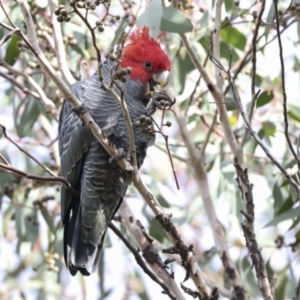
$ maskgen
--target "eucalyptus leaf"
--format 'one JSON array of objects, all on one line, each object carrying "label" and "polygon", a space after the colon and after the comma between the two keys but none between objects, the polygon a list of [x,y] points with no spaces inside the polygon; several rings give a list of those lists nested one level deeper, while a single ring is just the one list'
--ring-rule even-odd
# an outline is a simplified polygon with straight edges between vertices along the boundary
[{"label": "eucalyptus leaf", "polygon": [[29,214],[28,214],[25,216],[24,217],[25,233],[26,241],[30,241],[32,243],[32,247],[37,238],[39,233],[39,229],[38,224],[36,220],[36,215],[33,216]]},{"label": "eucalyptus leaf", "polygon": [[161,23],[163,14],[163,8],[160,0],[152,0],[149,5],[143,13],[141,14],[137,20],[136,25],[139,27],[145,26],[149,28],[152,36],[157,37],[159,33],[161,27]]},{"label": "eucalyptus leaf", "polygon": [[163,243],[164,240],[168,238],[165,232],[158,221],[154,219],[155,220],[151,220],[150,225],[149,232],[150,236],[151,236],[160,242]]},{"label": "eucalyptus leaf", "polygon": [[240,50],[244,50],[246,43],[247,40],[244,34],[243,34],[236,28],[231,26],[227,26],[220,31],[220,35],[223,41],[229,44],[234,47],[238,48]]},{"label": "eucalyptus leaf", "polygon": [[281,222],[298,217],[300,213],[300,208],[298,207],[294,207],[296,208],[292,208],[274,217],[271,221],[267,223],[264,227],[273,226],[278,224]]},{"label": "eucalyptus leaf", "polygon": [[265,91],[263,92],[258,96],[256,104],[256,107],[260,107],[265,105],[270,102],[270,101],[274,99],[274,95],[273,91]]},{"label": "eucalyptus leaf", "polygon": [[163,13],[160,30],[161,29],[163,31],[177,33],[184,33],[192,31],[193,27],[192,23],[189,19],[185,17],[184,13],[170,6],[168,7],[163,7]]},{"label": "eucalyptus leaf", "polygon": [[128,19],[126,19],[124,18],[116,31],[113,40],[110,45],[107,51],[107,55],[108,54],[113,51],[114,46],[118,43],[121,37],[124,32],[125,29],[128,25],[129,24]]},{"label": "eucalyptus leaf", "polygon": [[19,36],[15,35],[11,37],[11,38],[9,41],[4,59],[5,62],[12,66],[13,65],[14,65],[18,58],[20,53],[20,50],[17,44],[21,39]]},{"label": "eucalyptus leaf", "polygon": [[54,223],[53,217],[50,216],[46,208],[42,205],[40,205],[39,208],[42,214],[42,215],[46,222],[51,232],[55,235],[56,233],[56,229]]},{"label": "eucalyptus leaf", "polygon": [[41,112],[40,109],[39,104],[35,99],[31,98],[27,101],[27,103],[23,112],[19,123],[17,127],[17,131],[19,136],[22,137],[29,136],[33,136],[34,134],[33,130],[33,126]]}]

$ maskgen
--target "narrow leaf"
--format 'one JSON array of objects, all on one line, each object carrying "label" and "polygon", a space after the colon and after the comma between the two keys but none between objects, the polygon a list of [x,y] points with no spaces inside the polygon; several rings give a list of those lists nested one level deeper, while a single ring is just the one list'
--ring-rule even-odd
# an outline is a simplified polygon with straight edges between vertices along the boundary
[{"label": "narrow leaf", "polygon": [[167,32],[180,33],[184,33],[192,31],[193,27],[192,23],[189,19],[185,17],[184,13],[174,8],[169,6],[170,7],[163,7],[163,15],[162,17],[160,29]]},{"label": "narrow leaf", "polygon": [[40,114],[40,111],[38,103],[35,99],[31,98],[30,98],[25,107],[25,109],[22,115],[19,123],[17,127],[17,131],[20,137],[31,136],[32,136],[33,132],[32,130],[33,126],[37,119]]},{"label": "narrow leaf", "polygon": [[286,220],[292,219],[299,216],[300,212],[300,208],[298,207],[296,207],[284,212],[284,213],[281,214],[274,217],[273,220],[272,220],[263,227],[266,227],[276,225]]},{"label": "narrow leaf", "polygon": [[152,0],[150,4],[146,10],[141,14],[136,23],[137,26],[140,27],[145,26],[149,27],[152,36],[156,38],[160,30],[162,17],[163,15],[163,8],[160,0]]},{"label": "narrow leaf", "polygon": [[17,44],[21,39],[19,36],[15,35],[10,39],[10,40],[6,50],[5,59],[4,57],[5,62],[9,64],[10,65],[14,65],[19,56],[20,50]]},{"label": "narrow leaf", "polygon": [[238,30],[234,27],[230,26],[228,26],[226,27],[220,31],[220,35],[223,41],[226,42],[234,47],[235,47],[241,50],[244,50],[246,43],[246,38],[244,34],[243,34]]},{"label": "narrow leaf", "polygon": [[260,94],[258,98],[256,103],[256,107],[260,107],[263,106],[268,103],[274,98],[274,94],[273,91],[264,91],[264,92]]},{"label": "narrow leaf", "polygon": [[121,37],[124,32],[125,29],[128,25],[128,21],[127,19],[123,19],[123,20],[116,31],[115,34],[114,38],[107,51],[107,54],[111,52],[113,52],[112,51],[114,47],[119,41]]}]

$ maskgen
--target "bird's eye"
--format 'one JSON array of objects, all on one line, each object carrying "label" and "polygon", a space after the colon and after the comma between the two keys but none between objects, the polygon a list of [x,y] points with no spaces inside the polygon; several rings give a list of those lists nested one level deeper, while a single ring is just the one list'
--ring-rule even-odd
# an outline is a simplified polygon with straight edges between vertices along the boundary
[{"label": "bird's eye", "polygon": [[145,68],[149,71],[152,71],[152,66],[151,62],[147,61],[144,63]]}]

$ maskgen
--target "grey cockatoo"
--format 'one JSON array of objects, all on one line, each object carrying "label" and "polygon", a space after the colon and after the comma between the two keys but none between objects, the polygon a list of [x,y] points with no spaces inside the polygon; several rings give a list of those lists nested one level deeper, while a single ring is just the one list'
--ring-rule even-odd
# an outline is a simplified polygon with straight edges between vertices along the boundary
[{"label": "grey cockatoo", "polygon": [[[105,150],[76,114],[72,111],[69,103],[65,101],[60,115],[59,134],[59,147],[61,159],[61,173],[81,195],[75,195],[62,185],[61,196],[62,217],[64,228],[64,253],[66,264],[73,276],[79,271],[84,275],[89,275],[96,270],[107,226],[112,219],[125,195],[131,177],[115,163],[111,161],[110,157]],[[131,67],[132,71],[126,78],[126,82],[119,82],[124,92],[124,98],[127,104],[132,123],[137,123],[142,115],[154,114],[155,108],[155,101],[147,107],[149,100],[145,95],[150,82],[155,82],[163,86],[167,85],[167,78],[170,68],[170,60],[155,40],[150,37],[148,28],[143,27],[134,31],[130,35],[124,48],[120,64],[121,68]],[[72,92],[85,106],[110,142],[118,149],[122,149],[126,158],[130,160],[128,131],[122,109],[116,100],[102,88],[97,73],[88,79],[76,83],[72,88]],[[145,133],[142,127],[133,126],[138,168],[142,165],[149,144],[153,143],[154,135]],[[102,73],[104,84],[109,85],[111,81],[111,69],[117,63],[107,59],[102,65]],[[164,94],[159,94],[157,101],[164,99]]]}]

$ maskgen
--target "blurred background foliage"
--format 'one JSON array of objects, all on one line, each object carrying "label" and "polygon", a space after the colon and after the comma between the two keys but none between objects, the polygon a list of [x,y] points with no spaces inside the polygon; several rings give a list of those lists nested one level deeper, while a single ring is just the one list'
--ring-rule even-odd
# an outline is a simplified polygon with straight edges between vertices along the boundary
[{"label": "blurred background foliage", "polygon": [[[0,169],[0,299],[156,299],[165,298],[158,287],[137,266],[132,256],[112,232],[107,235],[98,273],[86,278],[70,276],[63,263],[59,184],[35,181]],[[157,2],[117,0],[89,1],[80,1],[84,6],[90,3],[88,18],[90,24],[96,27],[97,44],[103,56],[112,49],[113,44],[138,21],[139,25],[155,25],[153,14],[161,14],[162,22],[161,28],[169,32],[159,37],[173,64],[171,81],[167,90],[177,98],[176,113],[187,117],[187,127],[196,146],[201,149],[210,130],[212,130],[205,152],[205,161],[210,189],[218,216],[225,231],[230,251],[251,299],[261,299],[240,226],[242,205],[241,198],[235,179],[232,154],[225,139],[220,122],[215,116],[216,105],[181,42],[177,32],[188,32],[189,40],[208,73],[214,78],[214,65],[207,59],[214,22],[214,1],[196,0],[178,1],[181,15],[162,7]],[[249,134],[243,147],[253,188],[256,217],[255,224],[259,246],[262,250],[269,276],[277,276],[276,299],[292,299],[299,278],[300,234],[299,197]],[[47,114],[44,107],[29,91],[35,90],[23,74],[28,74],[41,88],[60,110],[63,99],[57,88],[42,71],[30,51],[18,36],[13,36],[0,50],[0,124],[6,127],[6,132],[15,142],[54,172],[59,175],[59,160],[57,146],[57,122]],[[218,255],[188,157],[187,151],[174,117],[171,113],[166,116],[173,125],[164,132],[168,135],[180,189],[176,188],[163,137],[157,136],[156,146],[149,149],[146,161],[142,169],[143,177],[166,211],[172,213],[174,222],[187,244],[193,244],[199,264],[206,276],[219,285],[231,289]],[[258,33],[257,56],[256,90],[261,90],[255,106],[252,124],[262,141],[295,179],[299,180],[298,167],[288,148],[284,133],[282,83],[272,1],[266,1],[263,24]],[[249,109],[251,98],[251,41],[261,3],[257,1],[236,1],[224,0],[221,39],[221,63],[227,68],[232,57],[232,71],[244,106]],[[300,6],[298,2],[279,1],[281,36],[283,43],[290,137],[294,146],[299,145],[300,95],[299,73],[300,67]],[[96,70],[96,56],[88,29],[78,16],[69,13],[61,24],[69,66],[75,78],[90,76]],[[40,46],[55,69],[60,72],[54,50],[49,5],[47,0],[29,1],[38,34]],[[170,246],[165,234],[151,212],[133,187],[128,190],[128,202],[137,218],[142,221],[159,249]],[[0,133],[0,153],[15,168],[30,174],[48,176],[44,169],[22,152]],[[225,96],[230,123],[237,138],[241,139],[245,129],[230,89]],[[1,0],[15,25],[26,31],[18,2]],[[182,282],[185,274],[180,266],[172,264],[176,282]],[[9,32],[0,26],[0,40]],[[68,2],[60,0],[68,12],[72,10]],[[0,22],[8,23],[1,9],[0,10]],[[162,0],[163,6],[169,6],[169,2]],[[224,90],[229,83],[225,79]],[[194,287],[190,281],[187,286]],[[159,112],[155,117],[160,120]]]}]

